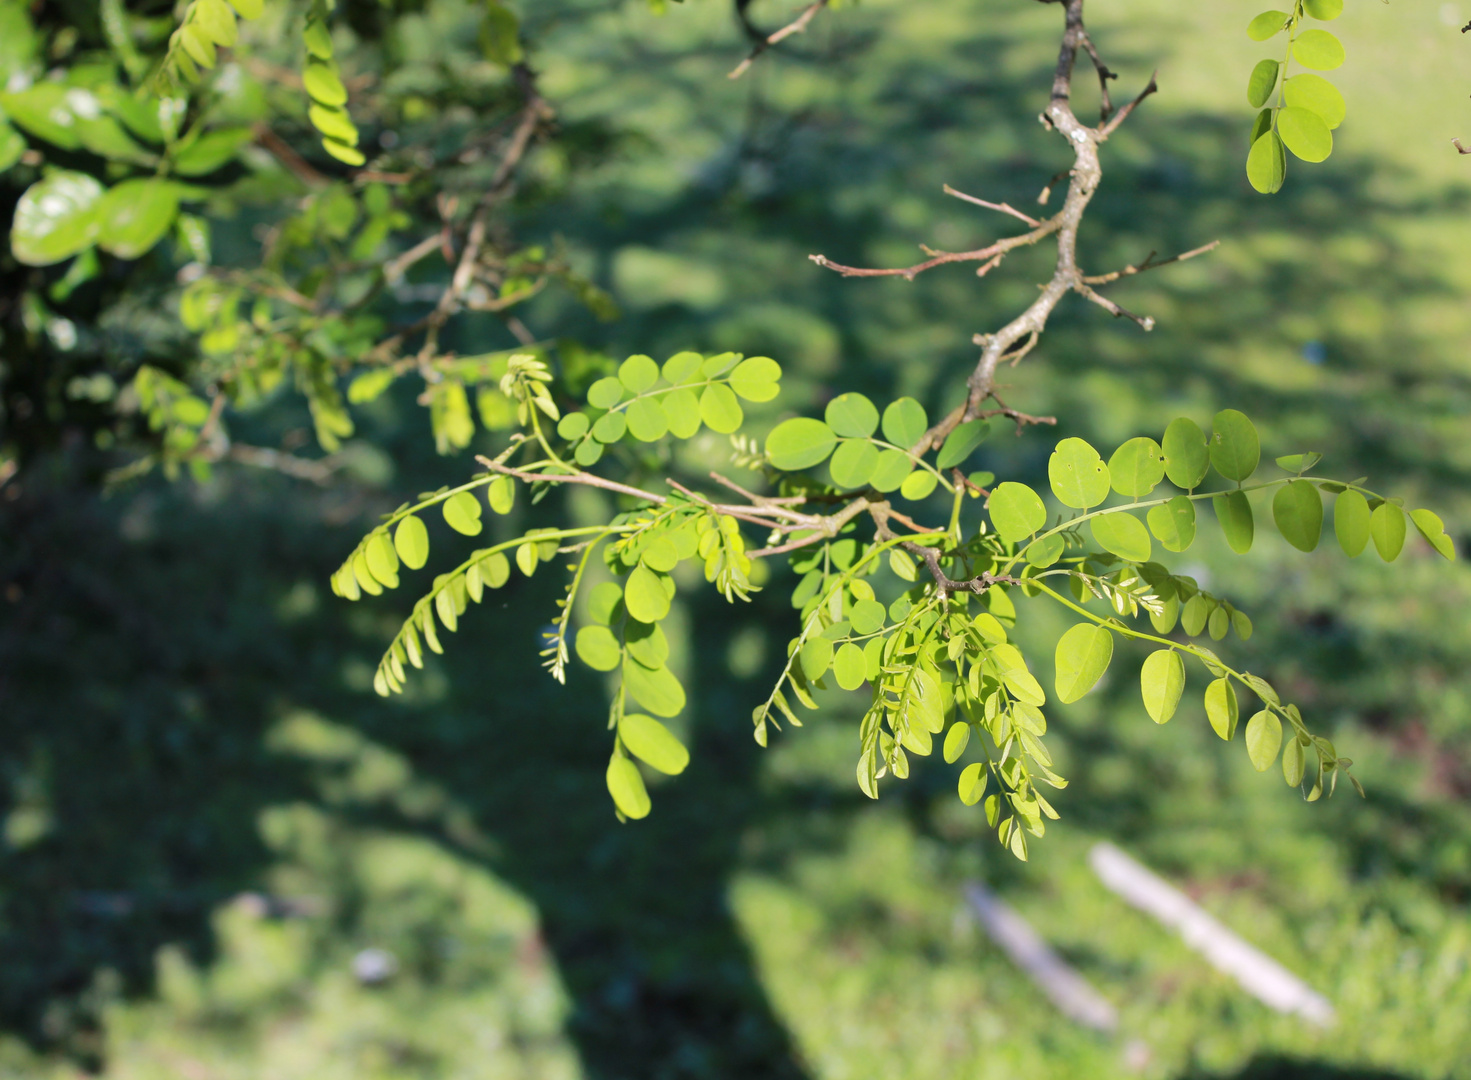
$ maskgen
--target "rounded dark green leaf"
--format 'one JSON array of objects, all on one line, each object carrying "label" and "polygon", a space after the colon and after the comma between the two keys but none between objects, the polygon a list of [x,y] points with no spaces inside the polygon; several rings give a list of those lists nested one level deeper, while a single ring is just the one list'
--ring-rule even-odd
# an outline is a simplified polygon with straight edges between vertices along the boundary
[{"label": "rounded dark green leaf", "polygon": [[1207,717],[1214,731],[1224,740],[1229,741],[1234,737],[1239,715],[1239,707],[1235,691],[1227,678],[1217,678],[1209,684],[1204,695]]},{"label": "rounded dark green leaf", "polygon": [[646,623],[658,622],[668,615],[670,608],[670,596],[660,575],[640,564],[630,574],[625,585],[624,600],[628,613],[636,620]]},{"label": "rounded dark green leaf", "polygon": [[639,394],[653,387],[660,377],[659,365],[648,356],[640,354],[628,357],[619,367],[618,376],[619,380],[627,390],[634,394]]},{"label": "rounded dark green leaf", "polygon": [[1250,21],[1247,28],[1247,35],[1254,41],[1264,41],[1269,39],[1285,28],[1289,17],[1288,12],[1269,10],[1259,14]]},{"label": "rounded dark green leaf", "polygon": [[840,488],[853,489],[867,487],[880,459],[880,448],[865,439],[855,439],[843,440],[830,460],[829,468],[834,484]]},{"label": "rounded dark green leaf", "polygon": [[961,465],[991,432],[991,424],[989,420],[975,419],[959,425],[947,437],[941,448],[936,460],[937,468],[946,469]]},{"label": "rounded dark green leaf", "polygon": [[1249,78],[1247,93],[1248,103],[1255,108],[1261,108],[1268,100],[1276,86],[1280,65],[1278,61],[1271,59],[1263,59],[1255,66]]},{"label": "rounded dark green leaf", "polygon": [[1165,476],[1165,458],[1161,446],[1149,437],[1137,437],[1127,441],[1116,450],[1108,462],[1108,473],[1114,490],[1127,497],[1137,498],[1149,495]]},{"label": "rounded dark green leaf", "polygon": [[1295,547],[1306,552],[1314,551],[1320,539],[1323,520],[1322,498],[1316,487],[1306,480],[1293,480],[1278,490],[1273,499],[1273,516],[1278,529],[1286,540]]},{"label": "rounded dark green leaf", "polygon": [[399,522],[394,535],[394,546],[400,559],[412,569],[420,569],[426,564],[429,552],[429,544],[428,531],[422,520],[411,513]]},{"label": "rounded dark green leaf", "polygon": [[21,196],[16,206],[10,237],[12,252],[18,261],[29,266],[46,266],[62,261],[93,245],[100,227],[98,208],[103,196],[102,186],[92,177],[80,172],[57,171],[29,187]]},{"label": "rounded dark green leaf", "polygon": [[1072,437],[1059,442],[1049,460],[1049,479],[1053,492],[1065,506],[1083,510],[1101,504],[1107,496],[1110,488],[1110,473],[1097,451],[1083,439]]},{"label": "rounded dark green leaf", "polygon": [[879,412],[868,397],[860,393],[848,392],[833,398],[825,409],[825,421],[836,435],[848,438],[867,439],[879,429]]},{"label": "rounded dark green leaf", "polygon": [[1402,550],[1407,530],[1404,511],[1393,503],[1384,502],[1374,509],[1370,518],[1370,531],[1376,550],[1384,561],[1391,562],[1395,560]]},{"label": "rounded dark green leaf", "polygon": [[1211,463],[1224,478],[1240,483],[1250,478],[1258,466],[1260,458],[1260,440],[1254,425],[1246,415],[1234,409],[1227,409],[1217,413],[1214,418],[1210,447]]},{"label": "rounded dark green leaf", "polygon": [[630,659],[623,666],[625,687],[638,703],[655,715],[668,718],[677,715],[686,705],[686,694],[678,679],[665,667],[650,669]]},{"label": "rounded dark green leaf", "polygon": [[915,460],[903,451],[892,449],[886,449],[881,452],[869,481],[870,486],[881,493],[888,493],[899,489],[915,467]]},{"label": "rounded dark green leaf", "polygon": [[1296,156],[1308,162],[1321,162],[1331,154],[1333,146],[1333,136],[1323,118],[1309,109],[1295,106],[1286,106],[1278,112],[1277,130],[1285,146]]},{"label": "rounded dark green leaf", "polygon": [[988,510],[992,523],[1000,537],[1008,543],[1015,543],[1033,534],[1045,524],[1047,519],[1046,511],[1041,499],[1030,487],[1016,482],[1004,482],[993,489],[988,501]]},{"label": "rounded dark green leaf", "polygon": [[1305,72],[1287,79],[1284,84],[1285,103],[1289,106],[1306,109],[1318,115],[1330,130],[1339,127],[1346,114],[1346,103],[1340,91],[1330,82],[1321,76]]},{"label": "rounded dark green leaf", "polygon": [[906,397],[893,401],[883,413],[882,428],[885,439],[893,445],[906,450],[912,449],[928,429],[928,419],[924,408],[913,398]]},{"label": "rounded dark green leaf", "polygon": [[1370,538],[1371,511],[1366,498],[1357,490],[1347,489],[1336,495],[1334,503],[1334,529],[1342,549],[1349,557],[1356,557],[1363,552]]},{"label": "rounded dark green leaf", "polygon": [[845,642],[837,651],[832,664],[835,677],[840,688],[851,691],[861,686],[867,679],[867,662],[862,648],[853,642]]},{"label": "rounded dark green leaf", "polygon": [[652,397],[642,397],[631,402],[626,409],[628,429],[637,440],[644,442],[653,442],[663,437],[668,432],[669,426],[668,418],[660,401]]},{"label": "rounded dark green leaf", "polygon": [[785,421],[772,430],[767,439],[766,452],[774,467],[786,471],[797,471],[813,467],[826,460],[836,447],[837,437],[826,423],[812,418],[800,417]]},{"label": "rounded dark green leaf", "polygon": [[1245,730],[1245,742],[1252,765],[1259,772],[1264,772],[1275,762],[1282,743],[1282,728],[1280,720],[1270,710],[1263,710],[1258,712],[1249,720]]},{"label": "rounded dark green leaf", "polygon": [[700,398],[700,416],[704,423],[712,430],[719,434],[730,434],[739,429],[744,421],[744,413],[735,393],[727,386],[722,384],[712,384],[705,387]]},{"label": "rounded dark green leaf", "polygon": [[1286,160],[1283,143],[1275,131],[1269,129],[1252,143],[1247,159],[1246,170],[1249,182],[1256,191],[1265,194],[1275,194],[1285,182]]},{"label": "rounded dark green leaf", "polygon": [[782,372],[778,363],[767,357],[752,357],[741,362],[730,375],[730,386],[741,398],[758,403],[773,400],[779,394],[779,382]]},{"label": "rounded dark green leaf", "polygon": [[1152,552],[1152,543],[1148,531],[1143,523],[1130,512],[1105,513],[1090,520],[1090,528],[1095,541],[1106,550],[1129,561],[1138,563],[1147,562]]},{"label": "rounded dark green leaf", "polygon": [[646,817],[651,809],[651,802],[641,775],[636,765],[628,758],[616,753],[610,761],[606,774],[606,785],[617,809],[625,818],[636,820]]},{"label": "rounded dark green leaf", "polygon": [[178,213],[179,205],[179,190],[177,185],[165,180],[152,178],[127,180],[110,189],[97,204],[98,228],[97,245],[120,258],[135,259],[147,253],[168,231]]},{"label": "rounded dark green leaf", "polygon": [[1242,491],[1231,491],[1213,496],[1212,505],[1223,532],[1231,549],[1239,554],[1243,554],[1250,550],[1254,539],[1254,518],[1250,503]]},{"label": "rounded dark green leaf", "polygon": [[678,776],[687,767],[690,757],[688,750],[666,726],[653,718],[640,714],[626,714],[618,723],[619,738],[630,753],[661,773]]},{"label": "rounded dark green leaf", "polygon": [[1455,556],[1454,544],[1445,531],[1444,524],[1438,515],[1427,509],[1417,509],[1410,512],[1410,517],[1417,529],[1428,543],[1439,553],[1448,560],[1454,560]]},{"label": "rounded dark green leaf", "polygon": [[622,651],[616,638],[606,626],[592,625],[581,628],[575,637],[575,650],[580,660],[589,667],[600,672],[608,672],[617,668],[622,661]]},{"label": "rounded dark green leaf", "polygon": [[1175,649],[1161,649],[1152,653],[1146,659],[1141,669],[1141,692],[1146,711],[1153,721],[1158,724],[1166,723],[1175,713],[1185,685],[1186,674],[1183,660]]},{"label": "rounded dark green leaf", "polygon": [[1295,58],[1306,67],[1320,71],[1332,70],[1342,66],[1346,57],[1344,47],[1337,37],[1328,31],[1319,29],[1311,29],[1302,32],[1295,39],[1292,50]]},{"label": "rounded dark green leaf", "polygon": [[1200,484],[1208,470],[1210,462],[1207,440],[1203,430],[1193,421],[1183,416],[1170,422],[1164,434],[1162,444],[1166,475],[1175,486],[1187,490],[1192,490]]},{"label": "rounded dark green leaf", "polygon": [[461,491],[450,497],[442,506],[442,513],[446,521],[455,531],[468,536],[478,535],[482,530],[480,503],[474,495],[467,491]]},{"label": "rounded dark green leaf", "polygon": [[1164,504],[1153,507],[1148,511],[1147,519],[1150,530],[1166,550],[1177,553],[1187,550],[1192,544],[1196,534],[1196,514],[1193,501],[1183,495],[1177,495]]},{"label": "rounded dark green leaf", "polygon": [[1055,686],[1060,701],[1065,704],[1077,701],[1093,689],[1106,671],[1113,654],[1114,645],[1112,633],[1102,626],[1091,623],[1081,623],[1071,628],[1059,639],[1055,652],[1056,675]]}]

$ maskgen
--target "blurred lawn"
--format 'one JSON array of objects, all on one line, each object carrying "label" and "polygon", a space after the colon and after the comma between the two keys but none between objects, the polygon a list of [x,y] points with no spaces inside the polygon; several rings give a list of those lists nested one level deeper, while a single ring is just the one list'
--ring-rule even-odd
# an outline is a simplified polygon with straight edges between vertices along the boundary
[{"label": "blurred lawn", "polygon": [[[535,632],[523,613],[557,593],[540,577],[469,623],[442,664],[399,702],[379,704],[366,679],[404,598],[344,609],[321,585],[364,520],[464,466],[428,459],[416,410],[384,401],[373,420],[389,454],[342,491],[320,494],[249,476],[100,503],[38,478],[8,514],[7,561],[42,568],[10,652],[0,722],[12,797],[0,874],[1,1076],[73,1076],[58,1046],[121,1077],[1102,1077],[1126,1075],[1124,1041],[1148,1044],[1144,1076],[1471,1076],[1471,627],[1471,575],[1416,546],[1392,568],[1325,549],[1304,557],[1269,535],[1242,561],[1208,537],[1184,560],[1250,611],[1258,633],[1230,655],[1285,686],[1351,757],[1371,796],[1310,805],[1211,735],[1197,704],[1157,730],[1139,709],[1131,654],[1085,702],[1056,711],[1064,818],[1023,867],[1000,855],[953,793],[955,769],[931,761],[872,806],[851,783],[857,702],[844,697],[762,755],[749,744],[747,713],[784,642],[783,578],[735,616],[708,595],[691,596],[677,655],[691,686],[692,773],[656,787],[653,819],[620,829],[601,790],[602,686],[585,677],[564,692],[532,672]],[[1015,256],[980,287],[963,267],[906,282],[842,282],[805,261],[815,251],[845,262],[910,262],[918,244],[975,245],[1007,226],[940,194],[941,183],[1024,207],[1066,158],[1034,121],[1049,82],[1058,10],[1019,0],[872,0],[828,18],[734,85],[723,76],[740,51],[723,2],[699,0],[656,20],[641,0],[527,5],[532,32],[547,36],[546,89],[567,121],[631,132],[615,162],[594,168],[544,155],[546,176],[573,174],[570,197],[540,208],[523,227],[566,234],[626,308],[622,322],[600,328],[549,299],[528,321],[624,352],[729,347],[775,355],[791,373],[770,417],[820,404],[835,387],[948,402],[975,357],[968,338],[1018,311],[1047,271],[1045,251]],[[1258,418],[1270,455],[1316,448],[1332,467],[1442,509],[1463,551],[1470,529],[1468,184],[1449,137],[1471,134],[1462,36],[1471,5],[1350,3],[1341,23],[1349,117],[1325,166],[1294,166],[1279,197],[1255,197],[1244,184],[1245,75],[1262,51],[1240,32],[1254,7],[1133,0],[1094,5],[1094,33],[1126,96],[1158,65],[1161,90],[1105,149],[1105,180],[1082,243],[1090,270],[1224,240],[1217,254],[1118,287],[1119,302],[1161,320],[1153,335],[1067,304],[1036,355],[1011,374],[1010,400],[1102,445],[1235,406]],[[1274,1016],[1096,884],[1082,856],[1102,836],[1138,854],[1333,1000],[1341,1022],[1326,1034]],[[963,915],[960,884],[979,875],[1022,910],[1122,1010],[1123,1037],[1106,1041],[1063,1022]],[[1052,439],[1035,431],[997,445],[986,467],[1039,479]],[[390,952],[397,972],[378,986],[352,976],[363,949]],[[1043,644],[1063,625],[1024,609],[1021,633]],[[707,442],[688,464],[719,462],[723,447]],[[767,23],[792,4],[753,5]]]}]

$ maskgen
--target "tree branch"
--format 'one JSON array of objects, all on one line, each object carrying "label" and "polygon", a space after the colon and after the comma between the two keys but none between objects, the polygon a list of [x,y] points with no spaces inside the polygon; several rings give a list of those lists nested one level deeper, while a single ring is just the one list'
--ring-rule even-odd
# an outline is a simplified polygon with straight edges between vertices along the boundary
[{"label": "tree branch", "polygon": [[[768,36],[762,37],[757,36],[756,44],[749,56],[728,74],[728,78],[733,80],[741,77],[762,53],[789,37],[804,31],[820,10],[828,5],[829,0],[815,0],[791,22]],[[756,30],[744,13],[744,4],[738,4],[737,11],[749,34]]]}]

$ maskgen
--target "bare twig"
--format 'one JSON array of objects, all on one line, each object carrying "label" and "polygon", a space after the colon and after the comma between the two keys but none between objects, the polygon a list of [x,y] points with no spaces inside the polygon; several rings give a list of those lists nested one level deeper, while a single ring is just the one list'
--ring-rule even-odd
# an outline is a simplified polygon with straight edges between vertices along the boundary
[{"label": "bare twig", "polygon": [[1184,261],[1212,251],[1219,246],[1220,240],[1215,240],[1208,244],[1158,262],[1153,261],[1155,252],[1151,252],[1141,263],[1124,267],[1123,269],[1106,274],[1093,276],[1086,276],[1082,279],[1085,284],[1094,286],[1108,284],[1121,278],[1131,276],[1178,262]]},{"label": "bare twig", "polygon": [[985,208],[995,210],[1015,217],[1032,227],[1036,227],[1042,224],[1039,220],[1019,211],[1005,203],[993,203],[959,191],[945,183],[943,190],[946,194]]},{"label": "bare twig", "polygon": [[322,187],[330,182],[329,178],[314,167],[264,122],[257,124],[254,129],[255,141],[274,156],[284,167],[308,187]]},{"label": "bare twig", "polygon": [[230,444],[224,455],[230,460],[240,464],[272,470],[294,478],[321,485],[326,483],[340,466],[340,462],[327,458],[315,460],[304,459],[282,451],[240,444]]},{"label": "bare twig", "polygon": [[[762,53],[789,37],[804,31],[821,9],[827,6],[830,0],[814,0],[797,18],[780,29],[763,38],[758,36],[753,51],[727,76],[732,80],[740,78]],[[748,31],[752,32],[754,28],[746,18],[743,9],[737,8]]]},{"label": "bare twig", "polygon": [[937,253],[924,262],[906,268],[858,268],[836,263],[819,254],[809,256],[810,260],[819,266],[835,271],[844,277],[902,277],[911,282],[919,274],[939,266],[968,261],[985,261],[977,273],[982,275],[999,264],[1000,258],[1016,248],[1032,245],[1058,230],[1060,223],[1057,217],[1037,224],[1030,232],[1001,240],[987,247],[968,252],[948,253]]}]

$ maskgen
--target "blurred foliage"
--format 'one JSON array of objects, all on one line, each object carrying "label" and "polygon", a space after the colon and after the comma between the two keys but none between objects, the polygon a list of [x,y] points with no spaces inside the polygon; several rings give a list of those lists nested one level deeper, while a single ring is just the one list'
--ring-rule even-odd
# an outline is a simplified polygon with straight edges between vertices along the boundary
[{"label": "blurred foliage", "polygon": [[[98,403],[146,357],[185,356],[189,344],[159,302],[172,266],[115,269],[76,293],[77,349],[13,299],[5,319],[6,439],[26,448],[27,469],[0,489],[0,708],[7,787],[0,938],[6,1072],[34,1077],[108,1060],[117,1075],[456,1075],[745,1076],[1126,1075],[1122,1046],[1067,1028],[964,918],[958,886],[984,874],[1124,1010],[1126,1034],[1150,1045],[1144,1076],[1466,1076],[1471,970],[1471,788],[1466,571],[1420,555],[1395,568],[1261,542],[1236,588],[1258,631],[1235,655],[1292,691],[1355,759],[1369,798],[1308,806],[1221,751],[1198,710],[1159,730],[1138,710],[1131,678],[1117,678],[1055,720],[1072,785],[1057,804],[1075,825],[1024,869],[994,857],[942,768],[920,769],[899,800],[873,809],[851,789],[852,715],[834,714],[757,751],[742,706],[771,681],[790,608],[764,594],[734,618],[710,590],[691,592],[674,612],[673,667],[698,691],[688,717],[691,771],[657,789],[662,812],[633,830],[609,820],[586,678],[562,693],[535,669],[536,633],[505,616],[554,599],[550,580],[525,581],[403,700],[376,702],[368,683],[397,621],[386,612],[341,611],[320,584],[395,493],[453,482],[463,471],[431,457],[427,417],[400,388],[367,405],[334,487],[323,491],[229,469],[194,489],[146,482],[103,501],[88,482],[118,462],[93,440],[112,421]],[[870,0],[763,58],[740,84],[722,78],[742,49],[724,6],[704,0],[656,21],[644,6],[558,0],[527,11],[527,32],[543,43],[542,91],[591,153],[546,167],[560,182],[519,213],[529,242],[579,237],[579,269],[622,302],[625,319],[606,326],[550,291],[525,309],[529,327],[610,353],[737,348],[779,357],[792,406],[846,388],[938,404],[973,363],[968,338],[1026,300],[1043,268],[1020,259],[980,289],[964,269],[907,284],[823,278],[805,255],[897,264],[920,242],[967,245],[995,225],[939,195],[941,182],[1023,206],[1065,161],[1030,119],[1042,103],[1056,18],[1030,3]],[[1121,441],[1166,407],[1205,421],[1222,405],[1245,404],[1273,443],[1315,447],[1336,466],[1442,508],[1459,543],[1467,535],[1467,258],[1457,247],[1471,189],[1451,178],[1430,135],[1436,64],[1458,41],[1436,7],[1389,22],[1378,4],[1351,4],[1338,25],[1356,61],[1341,83],[1352,107],[1332,160],[1262,201],[1241,178],[1240,75],[1254,59],[1239,29],[1251,10],[1137,0],[1099,17],[1093,32],[1127,74],[1161,65],[1161,92],[1115,140],[1116,161],[1085,228],[1085,259],[1103,268],[1224,238],[1216,255],[1129,284],[1126,304],[1161,320],[1153,335],[1064,307],[1039,354],[1007,375],[1013,398],[1101,444]],[[1080,859],[1091,835],[1118,839],[1333,999],[1341,1025],[1320,1036],[1270,1014],[1099,888]],[[312,438],[306,410],[280,402],[237,423],[255,444],[289,450]],[[1052,440],[1034,435],[986,446],[986,467],[1042,481]],[[249,233],[281,196],[241,165],[263,201],[213,242],[221,260],[247,258]],[[397,973],[372,986],[353,975],[353,960],[375,947],[393,955]],[[25,296],[33,272],[6,266],[6,297]],[[370,5],[348,5],[365,35],[382,26]],[[1205,546],[1193,572],[1206,582],[1222,553]],[[512,344],[476,330],[477,353]]]}]

